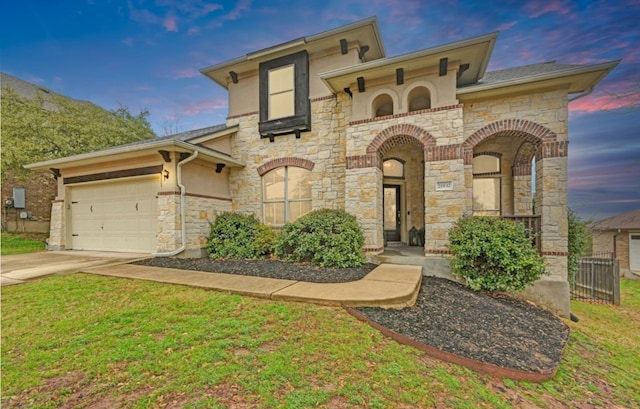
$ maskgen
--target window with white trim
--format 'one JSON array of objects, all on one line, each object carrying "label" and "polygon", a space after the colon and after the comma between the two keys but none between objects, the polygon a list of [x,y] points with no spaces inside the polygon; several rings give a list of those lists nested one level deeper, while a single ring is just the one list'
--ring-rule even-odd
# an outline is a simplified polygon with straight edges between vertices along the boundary
[{"label": "window with white trim", "polygon": [[277,168],[272,170],[262,176],[263,194],[263,220],[265,224],[272,226],[281,226],[288,222],[293,221],[306,214],[312,210],[311,187],[311,172],[303,168],[288,166]]},{"label": "window with white trim", "polygon": [[473,167],[473,211],[476,213],[490,215],[501,215],[501,155],[496,153],[481,153],[474,155],[472,169]]}]

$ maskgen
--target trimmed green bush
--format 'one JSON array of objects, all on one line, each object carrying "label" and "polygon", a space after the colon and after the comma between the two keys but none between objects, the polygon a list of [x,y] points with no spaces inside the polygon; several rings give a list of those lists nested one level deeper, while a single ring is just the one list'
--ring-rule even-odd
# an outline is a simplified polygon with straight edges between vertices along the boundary
[{"label": "trimmed green bush", "polygon": [[267,226],[263,224],[253,215],[244,215],[236,213],[225,212],[217,217],[212,225],[207,245],[207,250],[211,258],[218,259],[249,259],[264,258],[268,256],[273,252],[276,234]]},{"label": "trimmed green bush", "polygon": [[457,276],[465,279],[468,286],[475,290],[500,291],[521,291],[545,274],[545,267],[543,258],[532,245],[531,240],[526,234],[522,226],[513,222],[495,217],[469,216],[460,219],[449,232],[449,247],[453,256],[450,260],[450,265],[453,273]]},{"label": "trimmed green bush", "polygon": [[309,213],[293,222],[288,223],[283,227],[278,236],[275,249],[275,255],[282,260],[293,262],[310,262],[317,266],[342,268],[349,267],[356,267],[362,265],[365,260],[363,253],[364,235],[355,217],[341,210],[322,209]]}]

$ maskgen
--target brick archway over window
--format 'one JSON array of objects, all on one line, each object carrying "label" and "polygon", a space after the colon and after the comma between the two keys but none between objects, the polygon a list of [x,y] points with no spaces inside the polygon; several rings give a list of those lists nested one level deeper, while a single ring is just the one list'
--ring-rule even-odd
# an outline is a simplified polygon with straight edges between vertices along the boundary
[{"label": "brick archway over window", "polygon": [[289,166],[299,167],[311,171],[315,165],[315,163],[306,159],[291,157],[285,157],[272,160],[258,167],[257,171],[260,176],[262,176],[272,170],[280,167]]},{"label": "brick archway over window", "polygon": [[367,147],[365,155],[347,156],[346,161],[347,169],[377,167],[382,169],[382,159],[385,153],[395,147],[408,144],[419,147],[423,152],[427,152],[430,148],[435,147],[436,141],[427,131],[415,125],[409,124],[403,124],[389,127],[379,133]]},{"label": "brick archway over window", "polygon": [[428,147],[435,146],[436,142],[434,138],[425,130],[415,125],[409,124],[403,124],[401,125],[395,125],[385,129],[377,135],[367,148],[367,154],[376,153],[383,155],[394,147],[406,144],[408,144],[422,147],[423,151],[426,151]]},{"label": "brick archway over window", "polygon": [[540,154],[539,157],[555,157],[566,156],[568,141],[557,141],[557,134],[545,127],[534,122],[522,119],[508,119],[494,122],[479,129],[464,141],[462,148],[464,156],[465,164],[471,164],[472,160],[473,148],[483,141],[496,136],[519,137],[523,139],[523,143],[528,142],[534,145]]}]

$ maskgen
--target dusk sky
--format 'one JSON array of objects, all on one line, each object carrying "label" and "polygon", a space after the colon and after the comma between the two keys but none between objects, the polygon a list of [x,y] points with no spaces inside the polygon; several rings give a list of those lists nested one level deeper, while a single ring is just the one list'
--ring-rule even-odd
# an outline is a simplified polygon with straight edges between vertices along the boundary
[{"label": "dusk sky", "polygon": [[591,64],[620,59],[621,63],[598,85],[593,93],[570,103],[569,144],[569,206],[584,219],[598,220],[640,207],[640,0],[597,1],[541,0],[526,1],[500,0],[493,1],[359,0],[288,1],[130,0],[81,0],[75,1],[19,0],[0,5],[0,71],[74,98],[87,100],[110,110],[124,104],[134,113],[147,108],[153,129],[159,136],[224,123],[227,115],[227,91],[199,73],[199,69],[286,41],[314,34],[376,15],[388,57],[394,56],[496,31],[500,32],[488,71],[555,60],[563,64]]}]

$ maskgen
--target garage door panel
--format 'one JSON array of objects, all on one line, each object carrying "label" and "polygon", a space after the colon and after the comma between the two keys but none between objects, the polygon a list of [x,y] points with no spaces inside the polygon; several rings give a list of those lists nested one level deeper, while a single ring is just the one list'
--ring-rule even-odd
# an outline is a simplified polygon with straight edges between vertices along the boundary
[{"label": "garage door panel", "polygon": [[156,250],[157,223],[157,200],[156,196],[160,184],[159,177],[92,184],[70,187],[71,205],[70,229],[72,233],[71,242],[71,248],[78,249],[113,251],[152,252]]}]

